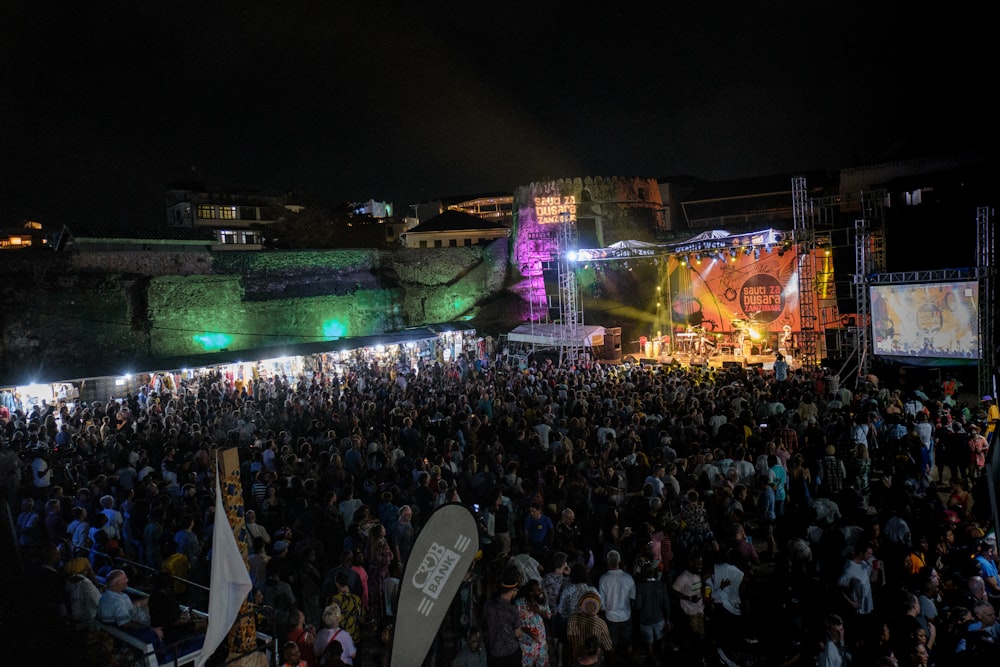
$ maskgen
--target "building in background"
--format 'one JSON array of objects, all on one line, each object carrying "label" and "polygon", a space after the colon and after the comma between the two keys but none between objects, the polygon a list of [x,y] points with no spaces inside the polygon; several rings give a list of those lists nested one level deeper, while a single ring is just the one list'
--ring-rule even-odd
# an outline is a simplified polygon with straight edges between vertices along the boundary
[{"label": "building in background", "polygon": [[285,197],[251,194],[232,194],[207,192],[202,188],[193,186],[169,189],[166,196],[167,222],[168,227],[183,227],[212,230],[218,244],[217,250],[258,250],[262,248],[263,234],[258,225],[278,222],[289,214],[301,212],[306,207]]},{"label": "building in background", "polygon": [[427,220],[404,232],[400,236],[403,245],[408,248],[440,248],[469,246],[489,243],[499,238],[509,237],[510,229],[505,225],[487,220],[477,216],[457,210],[447,210],[442,213]]},{"label": "building in background", "polygon": [[0,228],[0,250],[18,250],[51,248],[50,231],[45,229],[42,224],[36,221],[24,221],[19,227]]}]

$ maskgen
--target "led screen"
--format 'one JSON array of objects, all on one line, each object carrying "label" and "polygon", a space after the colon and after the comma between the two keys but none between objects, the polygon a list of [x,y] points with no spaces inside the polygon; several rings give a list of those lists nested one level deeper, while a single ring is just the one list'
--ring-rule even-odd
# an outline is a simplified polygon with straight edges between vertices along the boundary
[{"label": "led screen", "polygon": [[872,286],[870,291],[872,319],[871,323],[875,355],[886,356],[942,358],[953,359],[977,359],[979,354],[978,317],[978,284],[971,282],[963,282]]}]

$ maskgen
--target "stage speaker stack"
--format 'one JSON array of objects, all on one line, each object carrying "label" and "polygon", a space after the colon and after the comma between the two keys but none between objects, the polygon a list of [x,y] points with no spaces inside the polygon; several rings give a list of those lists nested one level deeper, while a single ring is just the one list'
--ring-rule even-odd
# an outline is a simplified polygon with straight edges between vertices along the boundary
[{"label": "stage speaker stack", "polygon": [[610,327],[605,328],[604,349],[604,354],[606,359],[620,359],[622,355],[622,332],[621,327]]}]

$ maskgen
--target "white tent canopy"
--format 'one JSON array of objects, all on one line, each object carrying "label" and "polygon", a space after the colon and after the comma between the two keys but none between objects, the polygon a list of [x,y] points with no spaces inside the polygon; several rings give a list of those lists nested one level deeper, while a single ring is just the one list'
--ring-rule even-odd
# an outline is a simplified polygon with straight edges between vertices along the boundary
[{"label": "white tent canopy", "polygon": [[560,324],[526,323],[516,327],[507,335],[508,341],[526,343],[538,346],[589,347],[602,345],[605,332],[604,327],[593,325],[578,325],[574,331]]}]

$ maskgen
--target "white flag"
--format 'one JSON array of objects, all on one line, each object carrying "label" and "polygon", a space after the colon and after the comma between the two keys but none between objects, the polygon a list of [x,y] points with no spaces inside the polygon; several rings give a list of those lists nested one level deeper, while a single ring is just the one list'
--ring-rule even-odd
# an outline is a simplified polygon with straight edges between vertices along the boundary
[{"label": "white flag", "polygon": [[219,477],[216,474],[216,499],[209,593],[208,623],[204,645],[196,667],[203,667],[206,661],[226,638],[236,619],[243,603],[252,589],[252,582],[236,541],[224,507]]}]

